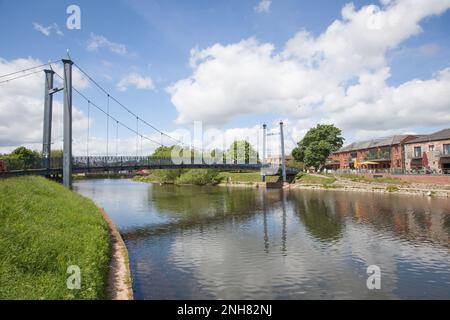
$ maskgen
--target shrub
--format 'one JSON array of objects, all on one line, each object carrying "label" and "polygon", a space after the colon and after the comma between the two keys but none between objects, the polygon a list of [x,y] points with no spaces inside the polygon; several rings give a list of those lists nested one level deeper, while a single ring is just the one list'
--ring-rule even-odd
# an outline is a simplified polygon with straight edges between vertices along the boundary
[{"label": "shrub", "polygon": [[305,176],[307,174],[304,172],[300,172],[297,174],[295,179],[298,180],[299,180]]},{"label": "shrub", "polygon": [[166,183],[170,184],[175,182],[185,171],[181,169],[160,169],[158,170],[153,170],[149,175],[145,176],[138,177],[138,176],[134,177],[134,180],[144,182],[155,182]]},{"label": "shrub", "polygon": [[397,186],[391,185],[387,187],[386,190],[387,192],[391,193],[399,191],[399,188]]},{"label": "shrub", "polygon": [[189,170],[176,179],[176,184],[186,184],[205,185],[209,185],[207,184],[214,185],[220,183],[221,179],[219,177],[219,171],[212,169],[193,169]]}]

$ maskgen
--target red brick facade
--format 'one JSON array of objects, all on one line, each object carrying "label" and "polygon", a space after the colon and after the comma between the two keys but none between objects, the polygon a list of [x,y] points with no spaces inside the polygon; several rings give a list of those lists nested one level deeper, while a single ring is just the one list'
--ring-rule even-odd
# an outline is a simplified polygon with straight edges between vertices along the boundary
[{"label": "red brick facade", "polygon": [[371,141],[356,143],[344,148],[337,152],[331,155],[327,164],[327,168],[336,170],[361,169],[405,169],[405,160],[404,143],[405,143],[418,137],[416,136],[407,135],[403,136],[397,136]]}]

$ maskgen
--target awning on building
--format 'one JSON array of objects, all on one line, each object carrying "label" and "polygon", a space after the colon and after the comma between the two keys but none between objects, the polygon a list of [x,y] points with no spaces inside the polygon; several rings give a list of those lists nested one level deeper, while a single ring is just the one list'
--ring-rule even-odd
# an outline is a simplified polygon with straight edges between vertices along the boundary
[{"label": "awning on building", "polygon": [[362,165],[376,165],[380,164],[378,162],[370,161],[366,161],[359,164]]}]

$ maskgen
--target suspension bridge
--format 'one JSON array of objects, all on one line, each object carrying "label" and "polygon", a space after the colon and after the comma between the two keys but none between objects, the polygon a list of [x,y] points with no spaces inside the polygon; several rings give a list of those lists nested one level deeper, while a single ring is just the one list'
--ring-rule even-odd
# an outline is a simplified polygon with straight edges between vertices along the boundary
[{"label": "suspension bridge", "polygon": [[[72,174],[77,173],[87,173],[103,171],[112,172],[134,171],[146,169],[206,169],[211,168],[223,170],[261,170],[263,182],[266,175],[280,175],[285,182],[288,175],[297,173],[296,169],[286,167],[284,142],[283,122],[280,122],[280,129],[278,133],[267,133],[267,126],[263,124],[263,144],[262,159],[251,161],[226,159],[224,156],[212,161],[203,157],[190,157],[181,161],[175,161],[169,157],[142,156],[142,141],[146,140],[157,146],[164,147],[163,137],[172,141],[183,149],[185,144],[178,139],[164,132],[148,122],[114,97],[87,72],[69,58],[61,60],[63,67],[63,75],[58,74],[51,66],[59,61],[52,61],[46,64],[28,68],[0,76],[0,84],[9,82],[43,72],[45,76],[45,88],[44,92],[42,156],[30,162],[16,159],[7,159],[0,162],[0,178],[24,175],[62,176],[62,181],[65,186],[70,188],[72,184]],[[82,98],[87,104],[88,108],[87,113],[88,121],[86,131],[86,156],[73,156],[73,139],[72,129],[73,123],[72,109],[73,92]],[[107,120],[106,131],[106,156],[90,156],[90,113],[93,108],[104,114]],[[63,148],[62,157],[53,157],[51,152],[52,134],[53,95],[63,91]],[[105,95],[107,101],[106,110],[72,85],[72,76],[74,67]],[[119,125],[136,136],[136,156],[120,156],[118,149],[118,139]],[[274,165],[267,162],[267,138],[274,135],[280,136],[281,154],[280,163]],[[132,127],[110,113],[110,105],[111,101],[123,109],[136,122],[136,128]],[[116,146],[115,155],[111,155],[109,150],[110,128],[110,122],[116,125]],[[160,142],[144,134],[143,125],[160,134]],[[61,79],[63,87],[55,87],[54,82],[55,75]],[[141,152],[139,156],[139,140]]]}]

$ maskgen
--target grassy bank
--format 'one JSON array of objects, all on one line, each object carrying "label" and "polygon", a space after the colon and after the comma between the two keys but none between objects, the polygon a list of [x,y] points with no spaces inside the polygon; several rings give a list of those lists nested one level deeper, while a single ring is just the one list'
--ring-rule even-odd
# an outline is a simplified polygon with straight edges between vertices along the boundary
[{"label": "grassy bank", "polygon": [[302,184],[309,184],[318,185],[329,186],[335,182],[336,180],[337,179],[331,176],[328,176],[316,174],[314,175],[301,172],[301,173],[297,174],[296,178],[295,179],[295,183]]},{"label": "grassy bank", "polygon": [[450,197],[450,192],[446,191],[446,188],[433,185],[423,184],[413,184],[397,178],[389,177],[379,177],[361,176],[349,174],[311,174],[300,172],[291,187],[300,189],[327,190],[331,189],[340,191],[361,192],[375,192],[391,194],[394,193],[398,194],[415,195],[434,197]]},{"label": "grassy bank", "polygon": [[409,183],[407,182],[397,178],[387,177],[379,177],[375,178],[373,177],[361,176],[353,174],[334,174],[336,177],[349,180],[354,182],[375,183],[384,183],[398,185],[406,185]]},{"label": "grassy bank", "polygon": [[[134,177],[134,180],[144,182],[164,183],[173,184],[211,185],[216,185],[222,183],[226,183],[230,184],[235,183],[246,183],[251,184],[261,182],[261,176],[259,172],[247,172],[221,171],[210,169],[193,169],[191,170],[154,170],[145,176],[138,176]],[[279,178],[276,176],[269,176],[265,181],[272,182],[276,182]]]},{"label": "grassy bank", "polygon": [[[109,243],[108,228],[98,209],[93,202],[64,188],[63,186],[40,177],[23,177],[0,180],[0,299],[100,299],[105,298],[109,256]],[[69,290],[66,283],[69,276],[66,269],[72,265],[80,266],[81,274],[81,290]]]}]

